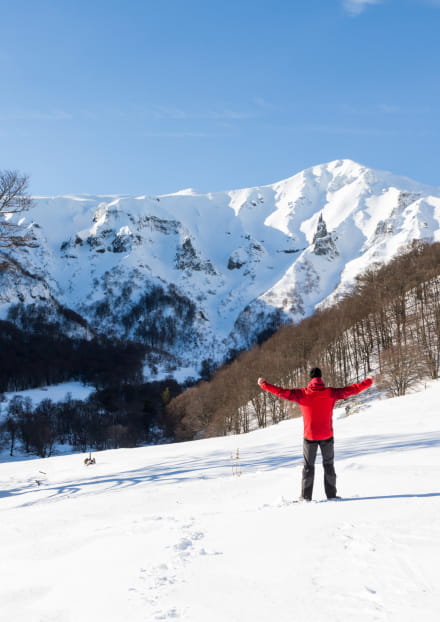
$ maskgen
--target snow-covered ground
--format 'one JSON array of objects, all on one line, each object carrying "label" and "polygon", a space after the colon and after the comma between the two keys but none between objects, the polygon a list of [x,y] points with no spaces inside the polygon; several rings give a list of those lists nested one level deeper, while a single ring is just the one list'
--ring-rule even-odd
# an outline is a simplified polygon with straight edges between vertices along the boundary
[{"label": "snow-covered ground", "polygon": [[[440,412],[440,381],[421,392],[401,398],[371,402],[356,414],[345,418],[341,408],[335,418],[338,489],[344,500],[323,503],[322,467],[318,465],[314,503],[297,503],[301,473],[302,421],[292,420],[242,436],[211,439],[188,443],[99,453],[93,466],[85,467],[81,454],[0,464],[0,552],[0,598],[2,619],[14,622],[79,622],[86,619],[98,622],[144,622],[172,619],[190,622],[393,622],[438,621],[440,609],[438,566],[440,555]],[[241,476],[233,475],[233,468],[241,469]],[[233,458],[239,449],[240,465]]]},{"label": "snow-covered ground", "polygon": [[20,396],[24,399],[28,398],[31,400],[34,407],[38,406],[43,400],[49,399],[54,402],[62,402],[69,394],[73,400],[86,400],[96,389],[90,385],[85,385],[79,382],[73,381],[53,385],[14,392],[8,392],[4,394],[4,401],[0,405],[0,409],[6,410],[8,404],[11,399],[16,396]]}]

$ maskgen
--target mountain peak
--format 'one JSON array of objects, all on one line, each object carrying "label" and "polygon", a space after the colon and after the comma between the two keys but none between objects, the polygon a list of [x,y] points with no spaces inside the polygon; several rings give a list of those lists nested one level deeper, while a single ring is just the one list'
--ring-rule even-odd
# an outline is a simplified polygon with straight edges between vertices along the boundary
[{"label": "mountain peak", "polygon": [[196,189],[192,188],[186,188],[165,196],[195,196],[199,194],[200,194]]}]

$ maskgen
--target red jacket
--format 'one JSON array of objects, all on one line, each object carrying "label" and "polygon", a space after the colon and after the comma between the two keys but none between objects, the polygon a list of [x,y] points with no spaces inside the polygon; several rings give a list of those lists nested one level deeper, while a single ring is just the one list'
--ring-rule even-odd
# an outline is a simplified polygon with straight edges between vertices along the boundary
[{"label": "red jacket", "polygon": [[302,412],[304,424],[304,437],[310,440],[321,440],[329,438],[333,436],[333,426],[332,422],[333,408],[336,401],[357,394],[371,386],[372,379],[368,378],[360,382],[341,388],[336,388],[326,387],[321,378],[313,378],[310,382],[307,388],[291,389],[284,389],[265,382],[261,383],[261,388],[270,392],[281,398],[298,403]]}]

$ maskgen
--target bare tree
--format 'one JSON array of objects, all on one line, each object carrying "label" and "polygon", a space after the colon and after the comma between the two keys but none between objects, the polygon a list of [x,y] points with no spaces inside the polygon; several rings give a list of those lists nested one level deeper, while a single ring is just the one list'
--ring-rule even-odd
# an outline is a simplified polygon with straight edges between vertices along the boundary
[{"label": "bare tree", "polygon": [[29,177],[14,170],[0,170],[0,268],[5,267],[9,262],[7,256],[2,253],[1,249],[7,249],[20,246],[34,246],[34,239],[31,233],[27,233],[17,220],[16,216],[21,213],[29,210],[32,205],[32,198],[27,194]]},{"label": "bare tree", "polygon": [[408,390],[423,378],[426,374],[426,366],[423,361],[423,354],[422,350],[418,344],[407,345],[403,344],[396,344],[381,352],[379,356],[381,367],[384,370],[378,379],[378,386],[385,389],[393,396],[400,396],[405,395]]}]

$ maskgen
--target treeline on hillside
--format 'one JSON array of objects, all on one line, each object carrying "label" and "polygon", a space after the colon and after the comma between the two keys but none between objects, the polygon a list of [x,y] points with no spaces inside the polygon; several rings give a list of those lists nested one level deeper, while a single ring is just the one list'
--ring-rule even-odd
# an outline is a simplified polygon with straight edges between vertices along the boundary
[{"label": "treeline on hillside", "polygon": [[42,324],[37,332],[25,332],[10,322],[0,320],[0,392],[16,391],[73,380],[77,380],[100,388],[126,382],[140,382],[142,378],[142,370],[145,354],[145,346],[129,342],[125,343],[100,337],[90,340],[68,338],[49,324]]},{"label": "treeline on hillside", "polygon": [[209,382],[202,382],[176,397],[168,406],[168,414],[173,423],[176,440],[249,431],[251,419],[256,419],[260,428],[288,417],[293,405],[259,389],[256,383],[258,376],[265,376],[269,382],[289,387],[306,386],[310,367],[317,365],[323,369],[327,384],[341,386],[360,380],[373,370],[380,383],[393,395],[403,395],[412,383],[425,377],[438,378],[440,362],[440,243],[430,245],[415,241],[408,250],[386,265],[376,265],[358,278],[354,291],[332,307],[318,312],[296,325],[284,326],[262,345],[242,354],[231,364],[220,369]]},{"label": "treeline on hillside", "polygon": [[[23,323],[32,330],[26,331],[7,321],[0,321],[0,446],[7,447],[12,456],[17,449],[43,457],[51,455],[56,444],[67,445],[76,450],[85,451],[134,446],[173,439],[173,431],[168,425],[164,406],[182,390],[175,381],[145,383],[143,376],[144,359],[152,353],[145,345],[97,337],[90,340],[67,337],[56,325],[39,318],[38,323],[29,321],[24,316]],[[29,399],[18,396],[2,403],[2,393],[11,392],[60,383],[74,380],[93,386],[98,390],[86,401],[73,400],[69,397],[59,404],[47,399],[35,407]]]},{"label": "treeline on hillside", "polygon": [[11,457],[17,449],[43,457],[47,457],[51,455],[56,445],[65,445],[75,450],[86,451],[129,447],[160,442],[172,438],[172,430],[168,427],[165,411],[166,404],[180,391],[180,387],[173,380],[161,382],[122,386],[103,389],[96,392],[86,401],[73,400],[69,395],[61,403],[54,403],[47,398],[34,408],[30,399],[15,395],[3,409],[0,427],[0,444],[7,447]]}]

